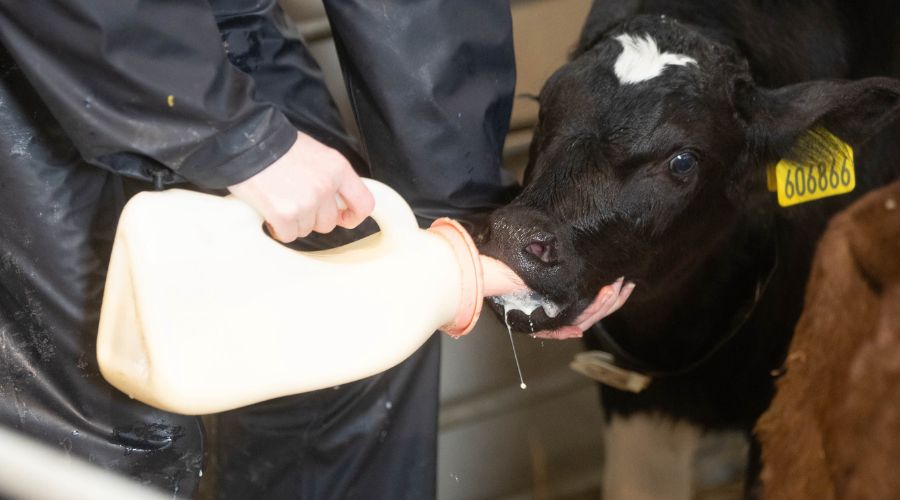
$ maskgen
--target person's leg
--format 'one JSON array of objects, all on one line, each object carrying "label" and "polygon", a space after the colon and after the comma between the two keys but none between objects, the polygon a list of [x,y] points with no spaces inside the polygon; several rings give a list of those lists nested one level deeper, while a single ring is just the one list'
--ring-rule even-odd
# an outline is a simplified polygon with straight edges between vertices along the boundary
[{"label": "person's leg", "polygon": [[216,449],[218,485],[216,498],[240,500],[250,498],[285,499],[367,499],[371,498],[414,499],[434,498],[435,492],[437,401],[440,339],[435,335],[411,357],[396,367],[376,376],[338,387],[280,399],[220,414],[216,419],[218,445]]},{"label": "person's leg", "polygon": [[18,69],[0,48],[0,169],[0,424],[54,445],[62,451],[132,477],[146,484],[188,496],[195,489],[200,471],[201,435],[198,419],[167,414],[134,401],[107,384],[98,371],[95,350],[98,316],[107,263],[117,218],[124,201],[120,178],[116,175],[85,164]]},{"label": "person's leg", "polygon": [[462,218],[497,208],[512,199],[517,188],[512,177],[502,167],[502,149],[508,129],[515,83],[515,65],[509,0],[389,0],[378,2],[363,0],[324,0],[325,5],[372,177],[394,188],[412,207],[423,227],[441,217]]}]

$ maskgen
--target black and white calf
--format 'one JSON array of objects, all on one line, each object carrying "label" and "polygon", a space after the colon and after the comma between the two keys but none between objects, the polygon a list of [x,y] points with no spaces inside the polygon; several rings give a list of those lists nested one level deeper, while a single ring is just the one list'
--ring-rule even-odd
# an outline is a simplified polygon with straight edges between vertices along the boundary
[{"label": "black and white calf", "polygon": [[[594,5],[573,58],[549,79],[539,96],[541,113],[521,194],[512,204],[497,211],[476,239],[484,252],[508,263],[535,290],[544,306],[527,315],[513,310],[506,318],[520,332],[554,328],[573,320],[602,286],[622,277],[638,285],[624,307],[586,335],[590,347],[612,353],[617,366],[652,377],[652,382],[639,394],[603,387],[600,392],[607,417],[605,499],[689,498],[689,480],[656,493],[643,478],[655,476],[690,478],[691,454],[703,429],[741,429],[748,432],[773,395],[773,371],[780,367],[799,312],[813,248],[829,216],[866,191],[900,174],[900,133],[893,119],[900,114],[900,81],[888,77],[900,76],[900,13],[894,2],[736,0],[732,1],[607,1]],[[802,162],[793,146],[799,137],[821,126],[855,149],[856,191],[784,208],[767,189],[766,169],[786,156]],[[751,446],[751,479],[757,471],[756,446]]]}]

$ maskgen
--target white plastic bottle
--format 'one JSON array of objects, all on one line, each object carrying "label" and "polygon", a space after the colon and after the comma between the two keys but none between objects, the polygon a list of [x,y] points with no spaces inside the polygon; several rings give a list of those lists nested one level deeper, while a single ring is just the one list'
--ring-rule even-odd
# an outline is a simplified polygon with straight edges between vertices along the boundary
[{"label": "white plastic bottle", "polygon": [[[408,357],[438,328],[457,337],[469,331],[479,317],[484,291],[482,260],[467,233],[456,222],[443,218],[428,230],[418,229],[412,210],[398,194],[383,184],[366,180],[377,202],[372,216],[382,231],[349,245],[319,252],[299,252],[282,246],[262,232],[262,218],[242,201],[181,190],[141,193],[128,202],[120,220],[109,269],[99,327],[97,353],[102,375],[113,385],[136,399],[162,409],[185,414],[203,414],[226,410],[273,398],[337,385],[379,373]],[[507,273],[494,261],[487,261],[491,276]]]}]

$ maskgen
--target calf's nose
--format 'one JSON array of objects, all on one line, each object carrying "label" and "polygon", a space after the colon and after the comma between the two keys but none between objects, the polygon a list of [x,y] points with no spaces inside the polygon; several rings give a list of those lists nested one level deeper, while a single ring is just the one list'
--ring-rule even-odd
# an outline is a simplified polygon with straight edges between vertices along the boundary
[{"label": "calf's nose", "polygon": [[567,260],[566,239],[564,228],[552,221],[548,215],[533,209],[514,205],[510,205],[492,213],[488,224],[475,236],[475,240],[482,252],[504,262],[522,276],[530,276],[536,280],[547,280],[551,269],[556,269]]},{"label": "calf's nose", "polygon": [[559,260],[558,251],[558,239],[553,235],[546,232],[541,232],[530,236],[530,237],[522,250],[528,259],[534,259],[546,265],[553,265],[557,264]]}]

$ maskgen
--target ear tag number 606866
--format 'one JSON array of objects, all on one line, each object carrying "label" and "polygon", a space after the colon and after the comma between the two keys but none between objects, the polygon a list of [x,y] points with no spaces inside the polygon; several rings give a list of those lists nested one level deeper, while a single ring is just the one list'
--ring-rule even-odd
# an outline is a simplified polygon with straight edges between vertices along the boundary
[{"label": "ear tag number 606866", "polygon": [[850,145],[821,127],[807,131],[798,139],[789,157],[781,160],[768,171],[768,181],[770,189],[777,192],[779,205],[786,207],[818,199],[851,192],[855,187],[855,176],[853,151]]}]

